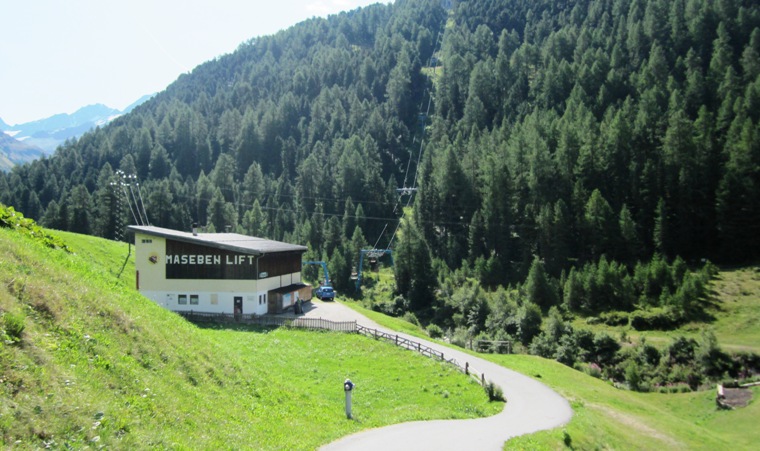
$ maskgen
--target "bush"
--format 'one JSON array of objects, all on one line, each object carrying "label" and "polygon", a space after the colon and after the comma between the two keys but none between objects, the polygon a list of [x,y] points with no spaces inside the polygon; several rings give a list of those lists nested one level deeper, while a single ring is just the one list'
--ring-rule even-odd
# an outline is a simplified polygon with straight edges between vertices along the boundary
[{"label": "bush", "polygon": [[489,381],[483,386],[489,398],[489,401],[496,401],[505,402],[506,400],[504,397],[503,390],[497,385],[491,381]]},{"label": "bush", "polygon": [[406,312],[403,316],[403,319],[408,322],[417,326],[420,326],[420,323],[418,319],[414,313],[410,312]]},{"label": "bush", "polygon": [[68,253],[72,252],[70,248],[60,238],[50,234],[40,227],[34,220],[24,217],[22,213],[15,211],[13,207],[8,207],[0,203],[0,227],[11,228],[39,242],[48,247],[56,249],[62,249]]},{"label": "bush", "polygon": [[429,337],[434,339],[441,338],[443,335],[443,331],[438,325],[430,323],[426,329],[427,333]]},{"label": "bush", "polygon": [[385,314],[389,316],[398,317],[402,316],[408,309],[408,302],[402,296],[398,296],[391,300],[379,300],[373,299],[370,308],[374,311]]},{"label": "bush", "polygon": [[602,375],[602,373],[601,369],[599,365],[595,363],[592,363],[586,366],[585,372],[590,376],[595,378],[600,379]]},{"label": "bush", "polygon": [[21,341],[21,336],[25,328],[25,317],[6,312],[2,317],[3,321],[4,334],[6,339],[11,342],[16,343]]},{"label": "bush", "polygon": [[629,321],[629,315],[627,312],[615,311],[608,312],[604,312],[599,316],[599,320],[605,324],[611,326],[623,326],[628,325]]},{"label": "bush", "polygon": [[451,337],[451,344],[464,348],[467,348],[468,342],[469,342],[468,337],[467,329],[460,327],[455,329]]},{"label": "bush", "polygon": [[635,311],[630,314],[630,324],[634,329],[639,331],[646,330],[670,330],[678,326],[682,319],[681,315],[677,312],[667,308],[653,308],[649,310],[639,310]]},{"label": "bush", "polygon": [[632,360],[627,364],[625,371],[625,379],[629,386],[630,390],[635,391],[639,391],[641,387],[642,377],[641,370],[639,366],[636,362]]}]

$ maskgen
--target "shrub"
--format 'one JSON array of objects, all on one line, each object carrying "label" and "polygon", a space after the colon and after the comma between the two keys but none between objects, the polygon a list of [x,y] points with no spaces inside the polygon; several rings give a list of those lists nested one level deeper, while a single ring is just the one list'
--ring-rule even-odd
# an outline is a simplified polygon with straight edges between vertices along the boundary
[{"label": "shrub", "polygon": [[468,338],[467,329],[460,327],[455,329],[451,337],[451,344],[464,348],[468,348],[467,347],[469,341]]},{"label": "shrub", "polygon": [[615,311],[601,313],[599,317],[600,321],[607,325],[612,326],[623,326],[628,325],[629,319],[629,315],[627,312]]},{"label": "shrub", "polygon": [[636,362],[632,360],[628,364],[625,371],[625,377],[630,389],[634,391],[639,391],[641,385],[642,379],[641,370]]},{"label": "shrub", "polygon": [[48,233],[38,225],[34,220],[24,217],[22,213],[15,211],[13,207],[8,207],[0,203],[0,227],[11,228],[39,242],[48,247],[56,249],[62,249],[68,253],[72,252],[70,248],[60,238]]},{"label": "shrub", "polygon": [[427,333],[430,337],[434,339],[441,338],[443,335],[443,331],[438,325],[434,324],[431,323],[426,329]]},{"label": "shrub", "polygon": [[371,305],[371,310],[385,314],[389,316],[398,317],[403,315],[408,309],[408,302],[402,296],[398,296],[391,300],[381,300],[373,299]]},{"label": "shrub", "polygon": [[595,378],[600,379],[602,375],[602,373],[601,369],[599,365],[595,363],[590,363],[586,368],[586,373],[590,376]]},{"label": "shrub", "polygon": [[557,350],[557,342],[551,339],[547,333],[543,332],[535,337],[530,344],[529,349],[531,354],[547,358],[553,358]]},{"label": "shrub", "polygon": [[403,319],[408,322],[417,326],[420,326],[420,323],[418,319],[414,313],[410,312],[406,312],[403,316]]},{"label": "shrub", "polygon": [[491,381],[489,381],[483,386],[489,398],[489,401],[497,401],[504,402],[506,401],[504,397],[503,390],[497,385]]},{"label": "shrub", "polygon": [[636,330],[669,330],[678,326],[682,319],[681,315],[677,312],[671,309],[665,308],[653,308],[649,310],[639,310],[635,311],[630,314],[630,325]]},{"label": "shrub", "polygon": [[614,364],[617,352],[620,350],[621,346],[614,338],[603,332],[600,332],[595,335],[593,339],[594,351],[594,361],[604,367]]},{"label": "shrub", "polygon": [[25,327],[24,320],[25,322],[25,317],[7,312],[2,316],[3,322],[3,327],[8,341],[16,343],[21,341],[21,336]]}]

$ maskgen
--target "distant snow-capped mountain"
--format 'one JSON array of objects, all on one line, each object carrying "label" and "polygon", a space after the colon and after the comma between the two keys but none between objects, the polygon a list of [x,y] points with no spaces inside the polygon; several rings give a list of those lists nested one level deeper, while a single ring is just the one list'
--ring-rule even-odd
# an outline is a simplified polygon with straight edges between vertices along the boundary
[{"label": "distant snow-capped mountain", "polygon": [[[76,139],[95,127],[105,125],[114,119],[129,112],[142,103],[149,99],[153,95],[146,95],[122,111],[100,104],[91,105],[81,108],[72,114],[63,113],[54,115],[48,118],[11,126],[0,120],[0,130],[13,139],[24,144],[26,146],[14,146],[18,157],[18,148],[41,149],[43,155],[52,154],[58,146],[68,139]],[[10,154],[5,147],[10,143],[4,139],[0,145],[0,153]]]},{"label": "distant snow-capped mountain", "polygon": [[16,140],[4,132],[0,132],[0,171],[9,171],[14,165],[26,163],[44,156],[44,151],[40,148],[35,146],[31,146],[23,142]]}]

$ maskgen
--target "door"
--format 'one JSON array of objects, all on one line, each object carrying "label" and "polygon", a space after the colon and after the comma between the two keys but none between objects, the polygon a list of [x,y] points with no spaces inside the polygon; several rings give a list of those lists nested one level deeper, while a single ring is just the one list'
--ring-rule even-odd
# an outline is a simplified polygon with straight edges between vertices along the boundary
[{"label": "door", "polygon": [[234,314],[236,319],[240,319],[243,313],[243,297],[237,296],[235,297],[234,298]]}]

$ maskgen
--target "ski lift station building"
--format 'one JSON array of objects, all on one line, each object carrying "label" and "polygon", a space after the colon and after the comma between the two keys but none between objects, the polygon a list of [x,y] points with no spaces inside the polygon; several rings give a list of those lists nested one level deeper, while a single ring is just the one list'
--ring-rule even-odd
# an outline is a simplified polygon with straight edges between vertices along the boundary
[{"label": "ski lift station building", "polygon": [[311,287],[301,282],[302,257],[308,247],[232,233],[198,233],[194,227],[192,233],[151,226],[128,226],[135,239],[135,260],[137,289],[144,295],[169,310],[233,314],[257,314],[278,313],[295,304],[299,299],[306,301],[311,300]]}]

